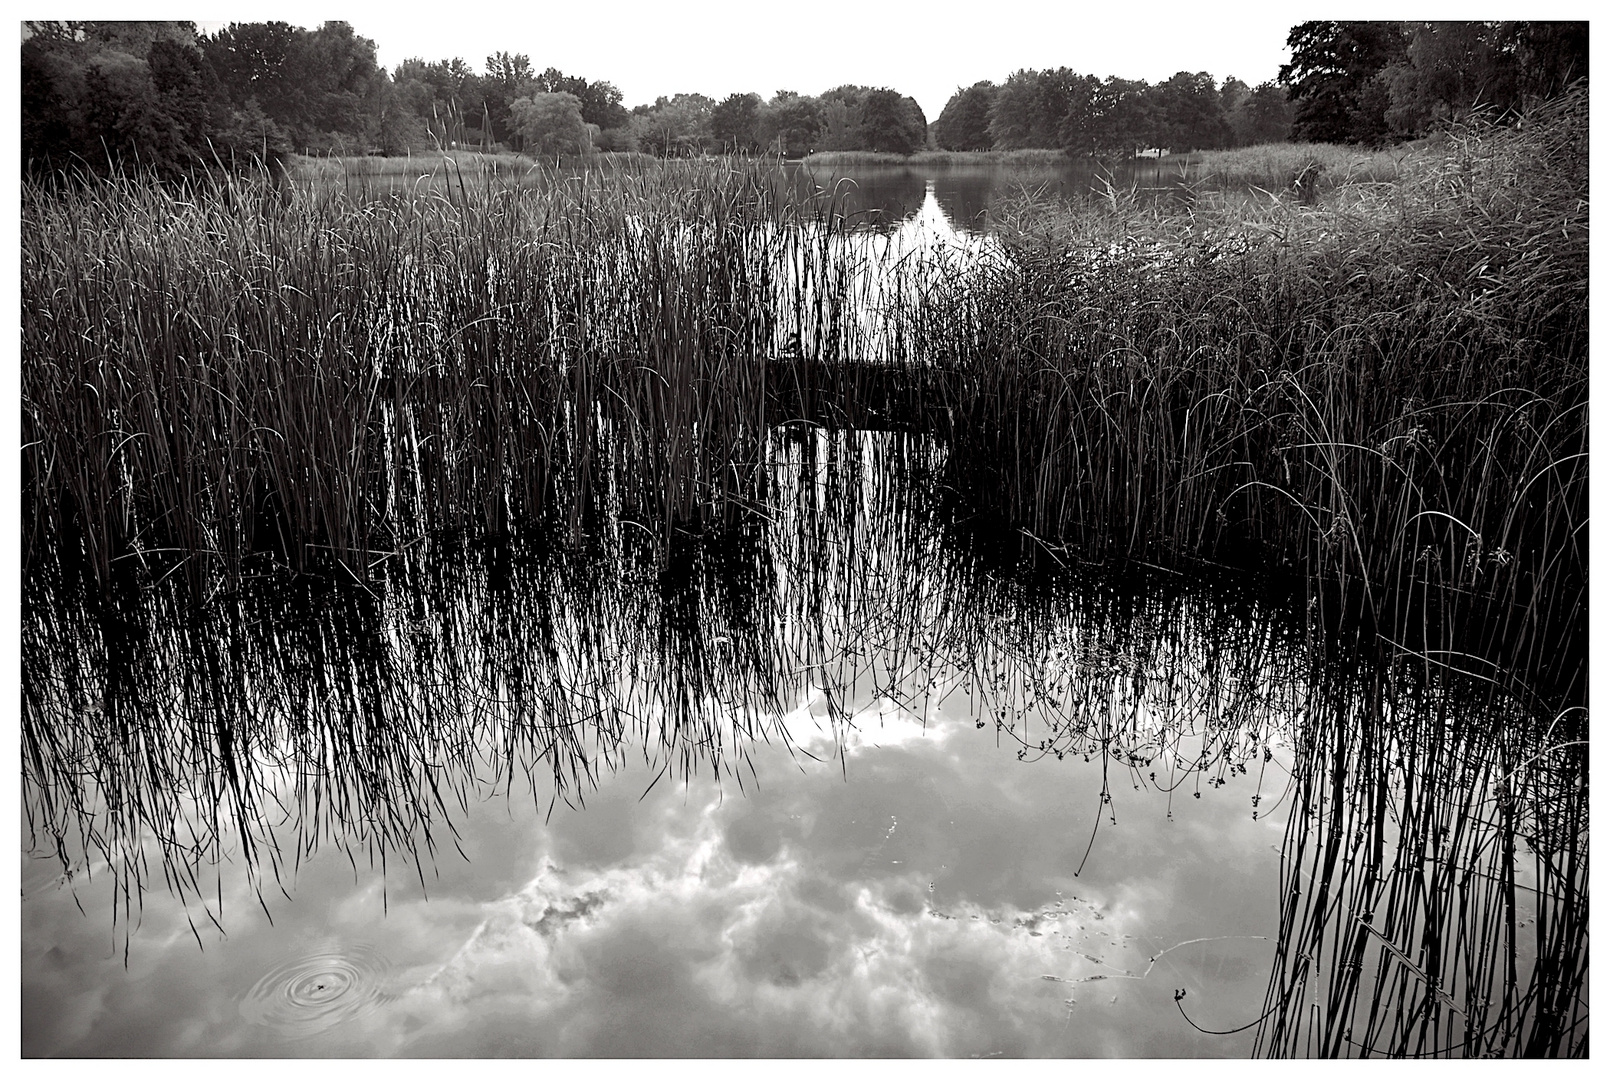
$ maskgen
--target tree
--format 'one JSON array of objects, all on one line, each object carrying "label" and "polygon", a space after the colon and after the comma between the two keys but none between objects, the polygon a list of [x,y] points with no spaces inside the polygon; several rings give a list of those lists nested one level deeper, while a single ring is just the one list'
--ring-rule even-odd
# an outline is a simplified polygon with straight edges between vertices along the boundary
[{"label": "tree", "polygon": [[510,105],[516,98],[527,96],[537,89],[536,74],[527,55],[498,51],[486,59],[486,76],[482,83],[482,110],[479,119],[485,130],[485,138],[495,143],[510,133]]},{"label": "tree", "polygon": [[1294,27],[1286,39],[1293,58],[1279,70],[1279,82],[1288,88],[1296,106],[1293,121],[1293,138],[1298,140],[1356,143],[1378,142],[1391,132],[1385,114],[1391,99],[1378,77],[1388,66],[1406,61],[1408,40],[1400,24],[1373,22],[1310,21]]},{"label": "tree", "polygon": [[547,157],[584,152],[589,144],[587,125],[583,119],[580,99],[567,92],[539,93],[513,100],[510,107],[511,122],[526,151]]},{"label": "tree", "polygon": [[306,32],[284,22],[232,23],[203,42],[204,53],[236,109],[252,102],[300,143],[312,142],[317,133],[310,124],[307,91],[313,80],[304,66],[297,36]]},{"label": "tree", "polygon": [[1293,138],[1366,144],[1419,134],[1435,123],[1465,115],[1477,108],[1489,108],[1500,117],[1521,107],[1526,100],[1551,96],[1587,74],[1587,26],[1583,23],[1497,22],[1374,23],[1376,22],[1307,22],[1293,28],[1287,40],[1293,57],[1279,72],[1294,104]]},{"label": "tree", "polygon": [[990,109],[997,89],[994,83],[985,79],[965,89],[958,89],[947,102],[939,117],[932,126],[932,132],[936,145],[941,149],[961,151],[988,150],[994,146],[989,130]]},{"label": "tree", "polygon": [[1386,117],[1396,133],[1417,134],[1436,122],[1461,117],[1478,108],[1490,108],[1501,115],[1521,106],[1525,98],[1556,94],[1577,77],[1587,75],[1586,24],[1443,22],[1405,24],[1409,37],[1406,58],[1381,73],[1391,98]]},{"label": "tree", "polygon": [[486,109],[484,90],[486,83],[462,58],[428,63],[420,58],[412,58],[399,65],[393,74],[398,100],[405,102],[424,126],[431,144],[443,149],[473,141],[469,134],[470,127],[478,128]]},{"label": "tree", "polygon": [[416,106],[417,96],[421,83],[411,83],[404,87],[384,78],[376,88],[376,122],[374,134],[376,144],[386,155],[398,155],[418,150],[434,149],[438,144]]},{"label": "tree", "polygon": [[149,66],[141,59],[119,50],[107,49],[91,58],[84,71],[85,94],[81,109],[86,128],[94,135],[109,164],[126,168],[148,168],[166,174],[191,157],[174,120],[164,110],[152,82]]},{"label": "tree", "polygon": [[879,88],[868,92],[863,102],[860,128],[861,148],[873,151],[903,154],[910,154],[925,147],[927,139],[927,126],[926,119],[916,101],[891,89]]},{"label": "tree", "polygon": [[72,93],[71,84],[79,69],[64,58],[65,45],[72,37],[36,33],[22,42],[20,73],[21,145],[24,166],[44,175],[72,167],[79,150],[74,110],[78,96]]},{"label": "tree", "polygon": [[529,56],[525,54],[512,54],[506,51],[499,51],[486,58],[486,71],[487,77],[512,89],[536,81],[536,74],[531,64]]},{"label": "tree", "polygon": [[622,104],[622,93],[610,82],[590,82],[584,78],[566,75],[554,67],[549,67],[534,79],[536,87],[543,92],[555,93],[560,92],[572,94],[581,104],[583,121],[603,129],[621,128],[629,122],[630,114]]},{"label": "tree", "polygon": [[386,77],[376,64],[376,46],[372,40],[358,36],[348,22],[328,20],[317,30],[299,37],[300,67],[311,75],[313,84],[308,95],[309,121],[320,132],[369,139],[378,125],[379,87]]},{"label": "tree", "polygon": [[1159,141],[1155,106],[1150,96],[1150,85],[1143,80],[1130,80],[1110,76],[1102,85],[1096,100],[1092,139],[1096,153],[1100,155],[1115,155],[1126,158],[1134,157],[1137,148],[1158,146]]},{"label": "tree", "polygon": [[822,132],[816,143],[816,150],[862,150],[868,148],[862,129],[866,99],[872,88],[848,84],[827,90],[817,98],[822,122]]},{"label": "tree", "polygon": [[1096,101],[1100,84],[1093,78],[1062,67],[1040,71],[1026,69],[1014,72],[995,94],[990,109],[989,131],[993,147],[1001,149],[1034,148],[1067,148],[1076,153],[1088,153],[1093,145],[1096,125]]},{"label": "tree", "polygon": [[769,147],[774,151],[785,156],[807,154],[814,149],[824,130],[823,109],[816,99],[785,90],[778,90],[762,115],[762,133]]},{"label": "tree", "polygon": [[146,59],[153,87],[163,110],[171,118],[176,135],[187,156],[197,158],[210,156],[208,144],[213,133],[229,124],[230,112],[222,86],[192,37],[188,44],[171,37],[154,38],[148,48]]},{"label": "tree", "polygon": [[1191,73],[1181,71],[1151,89],[1157,121],[1157,145],[1177,151],[1218,148],[1228,144],[1232,135],[1223,113],[1220,96],[1212,76],[1205,72]]},{"label": "tree", "polygon": [[1289,141],[1291,133],[1293,108],[1284,89],[1269,81],[1249,90],[1237,80],[1240,90],[1227,98],[1221,89],[1221,101],[1231,102],[1225,109],[1234,145],[1245,146]]},{"label": "tree", "polygon": [[704,150],[710,137],[709,123],[715,104],[710,98],[699,94],[678,94],[673,98],[659,97],[653,106],[633,116],[631,126],[640,146],[645,150],[669,157],[697,154]]},{"label": "tree", "polygon": [[166,179],[179,178],[224,162],[281,164],[288,149],[281,131],[264,128],[248,143],[235,139],[241,127],[226,92],[203,53],[193,25],[186,23],[80,23],[26,24],[21,58],[22,144],[25,167],[39,175],[60,175],[62,171],[138,171]]},{"label": "tree", "polygon": [[1580,79],[1585,86],[1589,73],[1588,32],[1587,22],[1518,22],[1504,24],[1506,38],[1513,50],[1519,71],[1518,90],[1522,96],[1541,98],[1556,96]]},{"label": "tree", "polygon": [[341,150],[368,145],[376,135],[380,117],[379,85],[385,76],[376,65],[374,41],[358,36],[348,23],[331,20],[313,32],[281,22],[232,24],[202,42],[203,52],[228,95],[231,106],[238,110],[252,102],[302,149]]},{"label": "tree", "polygon": [[711,138],[719,143],[725,150],[744,153],[753,153],[759,150],[762,142],[761,123],[762,100],[754,93],[741,94],[733,93],[712,109],[709,125]]},{"label": "tree", "polygon": [[990,109],[989,131],[992,144],[996,149],[1016,149],[1047,145],[1053,137],[1054,127],[1047,129],[1040,115],[1039,72],[1022,68],[1012,73],[996,93]]},{"label": "tree", "polygon": [[1070,72],[1058,77],[1058,89],[1062,99],[1061,108],[1062,114],[1057,131],[1057,143],[1071,155],[1092,156],[1099,151],[1103,84],[1092,75],[1074,76]]}]

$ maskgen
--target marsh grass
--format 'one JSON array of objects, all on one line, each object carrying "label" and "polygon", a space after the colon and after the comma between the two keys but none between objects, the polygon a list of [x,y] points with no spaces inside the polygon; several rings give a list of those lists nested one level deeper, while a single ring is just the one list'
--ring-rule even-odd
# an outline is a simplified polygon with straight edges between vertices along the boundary
[{"label": "marsh grass", "polygon": [[443,169],[477,174],[518,175],[528,171],[534,163],[529,157],[512,153],[493,154],[462,150],[446,150],[391,156],[296,156],[288,171],[293,180],[339,180],[349,177],[369,177],[399,175],[414,177],[437,172]]},{"label": "marsh grass", "polygon": [[[1003,206],[967,271],[855,232],[838,186],[803,194],[744,162],[633,162],[574,171],[534,165],[514,187],[487,172],[385,197],[227,182],[215,190],[177,190],[128,181],[25,198],[22,253],[24,560],[79,559],[104,587],[122,560],[227,586],[250,553],[267,550],[300,567],[326,551],[360,579],[385,554],[443,531],[508,536],[553,511],[567,519],[573,544],[611,514],[625,514],[667,545],[676,528],[708,526],[765,497],[764,440],[804,397],[777,395],[779,377],[831,385],[838,416],[862,417],[861,392],[950,441],[951,496],[1046,543],[1171,565],[1238,558],[1288,568],[1331,622],[1345,612],[1388,647],[1572,700],[1581,698],[1586,569],[1586,102],[1579,95],[1537,110],[1508,129],[1471,125],[1401,162],[1398,180],[1233,199],[1198,183],[1163,204],[1113,186],[1090,206],[1024,196]],[[876,380],[845,376],[870,360],[883,365]]]},{"label": "marsh grass", "polygon": [[[801,201],[748,166],[710,161],[528,170],[516,185],[456,168],[442,185],[390,194],[227,181],[203,191],[130,182],[24,195],[22,247],[23,802],[37,842],[69,863],[94,856],[115,875],[126,928],[151,881],[199,901],[218,858],[240,856],[265,894],[320,844],[423,872],[473,798],[522,782],[549,799],[578,800],[630,753],[671,779],[709,772],[743,785],[755,740],[789,740],[776,718],[813,694],[839,733],[867,693],[922,710],[937,694],[963,693],[998,743],[1025,758],[1078,754],[1171,795],[1247,775],[1276,737],[1299,749],[1270,803],[1290,806],[1284,934],[1257,1045],[1270,1053],[1574,1053],[1584,1048],[1587,516],[1586,101],[1571,98],[1508,129],[1456,129],[1436,154],[1407,158],[1396,181],[1233,198],[1191,181],[1169,205],[1112,186],[1094,207],[1009,203],[964,269],[858,233],[831,190]],[[1296,583],[1296,608],[1253,618],[1221,583],[1136,591],[1092,569],[1115,563],[1176,572],[1248,563]],[[914,435],[859,431],[874,406]],[[1526,843],[1538,854],[1529,877],[1510,858]],[[1182,616],[1207,628],[1187,641],[1170,629]]]},{"label": "marsh grass", "polygon": [[865,334],[851,293],[856,281],[831,203],[779,206],[777,189],[752,171],[723,165],[657,165],[576,174],[533,168],[533,181],[513,190],[487,175],[377,200],[333,188],[289,193],[261,185],[229,184],[220,191],[176,191],[130,181],[29,201],[24,232],[24,410],[28,556],[81,556],[103,584],[122,558],[227,582],[252,550],[277,550],[295,566],[327,549],[361,577],[377,553],[440,531],[472,527],[498,536],[562,498],[578,536],[599,490],[662,536],[676,523],[719,515],[724,495],[746,495],[767,427],[765,366],[792,336],[825,362],[855,356]]},{"label": "marsh grass", "polygon": [[969,493],[978,513],[998,515],[1050,543],[1156,561],[1246,559],[1290,568],[1319,604],[1364,614],[1366,633],[1412,654],[1501,679],[1532,680],[1569,700],[1584,692],[1587,495],[1587,259],[1585,103],[1580,97],[1538,112],[1515,130],[1467,129],[1394,186],[1346,185],[1317,206],[1274,196],[1251,206],[1200,194],[1185,209],[1162,207],[1115,190],[1092,207],[1061,207],[1026,198],[996,214],[1008,258],[961,286],[931,281],[900,324],[913,354],[951,374],[955,489]]},{"label": "marsh grass", "polygon": [[[425,179],[444,184],[462,174],[479,182],[489,175],[508,181],[530,179],[539,183],[543,170],[555,167],[555,162],[538,160],[529,155],[510,152],[489,153],[467,150],[444,150],[386,156],[296,156],[287,171],[289,180],[307,185],[360,185],[365,182],[418,181]],[[611,169],[627,167],[654,168],[660,163],[650,154],[608,151],[576,156],[561,163],[569,171]],[[387,189],[395,189],[395,183],[385,183]]]},{"label": "marsh grass", "polygon": [[1282,858],[1281,932],[1256,1052],[1273,1056],[1573,1057],[1587,1054],[1587,834],[1584,730],[1567,715],[1546,726],[1506,723],[1488,693],[1402,684],[1355,698],[1362,715],[1337,715],[1323,707],[1302,749]]},{"label": "marsh grass", "polygon": [[1197,183],[1221,189],[1256,188],[1266,192],[1296,194],[1310,199],[1343,187],[1395,183],[1416,168],[1408,150],[1368,150],[1325,143],[1280,143],[1225,150],[1200,151],[1190,156],[1187,175]]}]

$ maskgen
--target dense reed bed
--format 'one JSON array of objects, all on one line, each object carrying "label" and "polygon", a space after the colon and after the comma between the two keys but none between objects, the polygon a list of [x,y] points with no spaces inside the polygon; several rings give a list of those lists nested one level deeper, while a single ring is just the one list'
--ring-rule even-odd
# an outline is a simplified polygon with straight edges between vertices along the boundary
[{"label": "dense reed bed", "polygon": [[[489,175],[511,181],[518,181],[552,166],[552,161],[543,166],[530,156],[511,152],[487,153],[470,150],[441,150],[393,156],[346,155],[324,156],[294,156],[287,170],[288,180],[306,184],[343,184],[379,180],[414,182],[426,178],[445,184],[449,177],[474,177],[478,185]],[[657,160],[652,155],[611,151],[579,156],[565,163],[570,171],[593,170],[629,167],[655,168]]]},{"label": "dense reed bed", "polygon": [[819,356],[852,355],[865,333],[832,207],[784,205],[766,178],[732,166],[670,165],[571,175],[544,171],[518,189],[460,179],[450,190],[376,198],[235,184],[216,191],[174,191],[131,181],[60,195],[30,192],[23,231],[24,559],[69,557],[105,585],[119,560],[134,559],[165,572],[181,562],[194,581],[231,581],[249,552],[273,549],[297,566],[327,549],[361,577],[378,554],[448,529],[503,535],[560,501],[578,536],[601,496],[657,533],[719,515],[727,497],[750,497],[766,430],[765,361],[801,339]]},{"label": "dense reed bed", "polygon": [[487,175],[393,196],[244,185],[184,193],[131,182],[25,198],[22,255],[25,562],[68,557],[104,585],[121,559],[228,585],[250,552],[271,549],[298,567],[327,549],[361,578],[383,554],[447,529],[503,536],[559,507],[575,542],[605,514],[623,513],[663,539],[761,498],[763,442],[780,416],[766,363],[782,354],[839,366],[870,360],[922,375],[907,420],[952,438],[953,496],[1086,559],[1116,554],[1172,564],[1242,554],[1292,569],[1319,603],[1356,615],[1396,647],[1580,700],[1586,576],[1586,102],[1575,96],[1503,129],[1470,128],[1403,162],[1397,183],[1343,184],[1311,206],[1302,190],[1250,204],[1187,186],[1183,210],[1110,193],[1091,208],[1028,200],[1003,214],[969,274],[855,237],[828,192],[804,197],[741,163],[628,163],[576,173],[535,169],[514,189]]},{"label": "dense reed bed", "polygon": [[1200,192],[1183,207],[1161,208],[1114,194],[1088,208],[1024,201],[998,223],[1009,257],[957,288],[935,281],[913,298],[902,326],[910,353],[953,374],[950,408],[955,484],[980,514],[1000,516],[1050,543],[1162,562],[1244,559],[1292,568],[1319,604],[1363,614],[1365,633],[1426,659],[1579,701],[1585,693],[1588,449],[1586,98],[1572,97],[1533,114],[1513,128],[1456,131],[1438,151],[1408,161],[1397,185],[1347,185],[1312,207],[1290,193],[1253,205]]},{"label": "dense reed bed", "polygon": [[344,181],[349,178],[391,176],[417,177],[423,174],[460,171],[480,177],[484,173],[506,176],[518,176],[530,170],[534,163],[529,157],[512,153],[490,154],[464,150],[446,150],[437,152],[391,156],[342,155],[334,156],[295,156],[288,170],[289,177],[294,180]]},{"label": "dense reed bed", "polygon": [[1274,193],[1289,192],[1310,198],[1348,186],[1395,183],[1404,176],[1404,164],[1413,152],[1406,150],[1368,150],[1323,143],[1285,143],[1259,145],[1229,150],[1201,151],[1191,156],[1185,172],[1193,182],[1218,189],[1255,188]]}]

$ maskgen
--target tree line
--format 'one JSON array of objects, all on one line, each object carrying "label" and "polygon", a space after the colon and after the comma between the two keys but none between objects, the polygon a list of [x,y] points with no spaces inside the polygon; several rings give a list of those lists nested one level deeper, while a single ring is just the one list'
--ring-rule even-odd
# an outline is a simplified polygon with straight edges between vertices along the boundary
[{"label": "tree line", "polygon": [[955,92],[932,128],[936,147],[951,150],[1061,149],[1078,156],[1131,156],[1138,150],[1154,147],[1182,151],[1285,141],[1291,133],[1292,106],[1284,89],[1269,81],[1254,88],[1231,76],[1220,86],[1207,72],[1181,72],[1158,84],[1114,77],[1103,80],[1062,68],[1050,70],[1019,70],[1000,85],[986,80]]},{"label": "tree line", "polygon": [[729,152],[800,154],[821,150],[863,150],[905,154],[931,147],[952,150],[1050,148],[1076,155],[1129,155],[1144,147],[1193,150],[1286,140],[1378,143],[1420,135],[1437,123],[1484,107],[1503,112],[1529,99],[1557,93],[1588,73],[1586,23],[1433,23],[1307,22],[1291,29],[1291,58],[1276,80],[1252,87],[1232,77],[1219,84],[1207,72],[1181,72],[1159,83],[1075,73],[1067,68],[1016,71],[999,85],[987,80],[956,91],[932,126],[915,100],[887,87],[843,85],[817,95],[734,93],[721,100],[684,92],[628,109],[614,84],[535,67],[527,54],[497,52],[477,71],[463,60],[408,59],[389,72],[377,65],[375,43],[334,20],[312,30],[281,22],[235,23],[206,35],[187,22],[25,22],[21,69],[23,161],[33,172],[143,170],[178,176],[199,168],[283,163],[290,154],[399,153],[458,148],[552,154],[624,149],[666,156]]},{"label": "tree line", "polygon": [[1287,44],[1292,57],[1278,75],[1294,102],[1292,137],[1296,140],[1379,145],[1421,135],[1438,123],[1485,109],[1500,117],[1529,101],[1552,97],[1588,77],[1588,24],[1584,22],[1418,22],[1309,21],[1292,28]]},{"label": "tree line", "polygon": [[408,59],[389,73],[377,65],[375,43],[335,20],[312,31],[282,22],[234,23],[208,36],[187,22],[80,22],[25,22],[21,66],[23,159],[34,172],[144,170],[170,176],[220,164],[282,164],[290,154],[388,154],[460,148],[559,154],[599,149],[639,151],[667,156],[738,151],[801,154],[822,148],[910,153],[928,146],[927,120],[916,100],[888,88],[844,85],[814,97],[781,89],[767,101],[752,93],[735,93],[719,102],[701,94],[678,94],[627,110],[615,85],[566,74],[553,67],[538,71],[526,54],[495,52],[479,73],[463,60]]}]

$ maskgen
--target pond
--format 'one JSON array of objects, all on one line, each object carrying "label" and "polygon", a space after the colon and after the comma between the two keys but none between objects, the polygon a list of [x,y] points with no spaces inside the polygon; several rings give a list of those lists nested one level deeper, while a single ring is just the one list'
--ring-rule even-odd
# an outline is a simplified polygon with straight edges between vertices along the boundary
[{"label": "pond", "polygon": [[785,165],[785,173],[799,188],[831,191],[841,196],[844,213],[873,224],[899,223],[922,208],[929,191],[954,227],[968,231],[986,231],[990,211],[1008,199],[1088,201],[1113,191],[1156,197],[1176,190],[1184,177],[1182,159],[1166,161],[1153,157],[1102,165],[1086,159],[1071,159],[1052,164],[969,163],[855,164],[817,164],[808,159]]},{"label": "pond", "polygon": [[[1086,202],[1114,194],[1144,199],[1169,198],[1187,178],[1188,159],[1145,157],[1105,164],[1081,158],[1035,163],[972,162],[834,163],[803,159],[783,162],[777,174],[777,185],[786,193],[785,202],[815,195],[830,198],[833,211],[844,215],[859,228],[892,229],[919,212],[931,194],[953,228],[966,232],[986,232],[990,227],[988,212],[1011,200]],[[362,159],[343,165],[311,165],[295,182],[309,189],[339,187],[354,195],[375,196],[425,192],[449,194],[460,179],[472,185],[485,182],[479,168],[445,166],[441,160],[422,156],[416,163],[384,158],[374,164]],[[533,162],[528,169],[499,163],[489,169],[495,185],[516,188],[543,182],[541,169]],[[756,163],[756,172],[772,167]]]},{"label": "pond", "polygon": [[[130,559],[100,580],[43,560],[25,577],[23,622],[22,1051],[25,1056],[1187,1057],[1552,1054],[1586,1049],[1586,753],[1534,699],[1391,648],[1298,577],[1268,565],[1198,565],[1189,572],[1051,539],[1002,511],[1003,485],[971,459],[952,410],[821,404],[835,383],[797,359],[825,339],[801,321],[781,362],[794,382],[746,458],[694,476],[684,508],[657,518],[633,501],[634,458],[580,457],[553,472],[578,494],[509,529],[443,528],[361,557],[329,545],[292,569],[279,551],[251,551],[223,585],[183,564],[139,578]],[[823,238],[855,254],[866,282],[800,269],[790,288],[860,300],[845,322],[869,343],[897,337],[876,271],[893,265],[951,282],[1003,252],[965,226],[1002,191],[1003,177],[898,169],[855,172],[858,204],[895,220],[887,230]],[[431,483],[477,490],[441,404],[411,411],[374,390],[366,420]],[[554,413],[595,448],[681,430],[599,400]],[[516,271],[488,259],[488,289]]]}]

